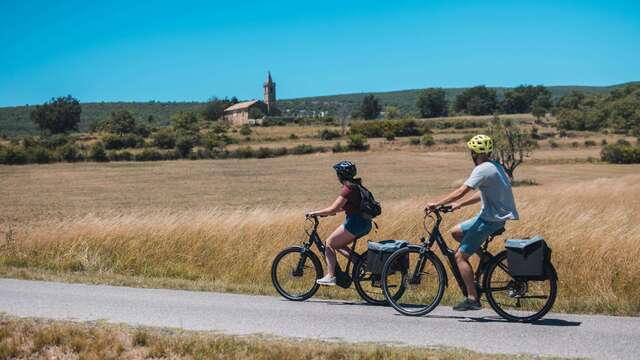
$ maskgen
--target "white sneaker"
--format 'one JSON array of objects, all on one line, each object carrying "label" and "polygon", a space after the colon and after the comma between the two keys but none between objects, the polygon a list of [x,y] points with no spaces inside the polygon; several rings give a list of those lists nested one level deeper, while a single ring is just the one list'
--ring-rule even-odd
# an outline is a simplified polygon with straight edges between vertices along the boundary
[{"label": "white sneaker", "polygon": [[329,286],[335,286],[336,284],[336,277],[331,277],[327,275],[322,278],[317,280],[316,279],[316,283],[320,285]]}]

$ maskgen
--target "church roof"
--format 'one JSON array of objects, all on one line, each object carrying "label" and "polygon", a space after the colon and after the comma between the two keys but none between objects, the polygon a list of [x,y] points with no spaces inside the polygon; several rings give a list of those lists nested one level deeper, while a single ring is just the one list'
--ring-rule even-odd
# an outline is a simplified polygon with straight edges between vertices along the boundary
[{"label": "church roof", "polygon": [[237,103],[225,109],[224,111],[231,111],[238,110],[247,109],[260,101],[256,100],[251,100],[253,101],[249,101]]}]

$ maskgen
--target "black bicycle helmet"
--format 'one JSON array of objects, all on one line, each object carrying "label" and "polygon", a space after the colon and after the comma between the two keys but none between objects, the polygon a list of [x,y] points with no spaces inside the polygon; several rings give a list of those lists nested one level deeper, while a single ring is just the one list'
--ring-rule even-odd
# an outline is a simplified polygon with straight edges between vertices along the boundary
[{"label": "black bicycle helmet", "polygon": [[356,165],[349,161],[341,161],[333,166],[338,176],[342,180],[351,180],[356,176],[357,172]]}]

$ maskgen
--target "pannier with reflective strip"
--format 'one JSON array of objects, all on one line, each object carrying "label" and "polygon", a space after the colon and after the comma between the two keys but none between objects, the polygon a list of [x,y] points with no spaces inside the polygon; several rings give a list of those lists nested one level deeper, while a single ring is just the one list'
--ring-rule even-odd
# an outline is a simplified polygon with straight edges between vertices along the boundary
[{"label": "pannier with reflective strip", "polygon": [[551,250],[547,245],[543,238],[539,236],[535,236],[529,239],[510,239],[505,242],[505,246],[507,253],[508,268],[512,276],[517,277],[538,277],[545,276],[545,265],[550,261]]},{"label": "pannier with reflective strip", "polygon": [[[377,275],[381,274],[385,263],[390,256],[397,250],[407,246],[408,242],[404,240],[385,240],[380,242],[368,242],[367,261],[367,270],[372,273]],[[394,263],[394,265],[391,269],[391,271],[406,271],[409,265],[409,260],[408,256],[405,256]]]}]

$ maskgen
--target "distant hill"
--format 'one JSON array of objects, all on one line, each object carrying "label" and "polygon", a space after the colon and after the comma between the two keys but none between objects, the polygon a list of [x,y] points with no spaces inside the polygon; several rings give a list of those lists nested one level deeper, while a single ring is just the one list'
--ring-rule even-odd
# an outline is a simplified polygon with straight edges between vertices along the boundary
[{"label": "distant hill", "polygon": [[[203,104],[199,102],[152,102],[117,102],[83,103],[80,127],[80,131],[86,131],[93,122],[106,118],[111,112],[125,109],[131,112],[139,121],[146,122],[151,118],[150,125],[164,125],[168,124],[172,115],[181,111],[199,111]],[[351,112],[360,104],[366,93],[353,93],[347,94],[321,96],[278,100],[278,106],[285,114],[317,114],[322,111],[335,115],[340,110]],[[0,107],[0,134],[5,134],[10,136],[37,133],[37,129],[30,119],[29,115],[33,106]],[[373,93],[383,104],[397,106],[404,113],[416,114],[417,110],[415,105],[418,94],[422,89],[405,90]],[[626,83],[609,86],[548,86],[554,98],[558,98],[575,90],[581,91],[588,94],[599,93],[604,93],[631,83]],[[445,88],[447,99],[452,100],[467,88]],[[503,87],[494,87],[500,99],[509,88]]]},{"label": "distant hill", "polygon": [[[304,110],[313,112],[326,111],[334,115],[343,104],[348,108],[349,112],[357,107],[367,93],[352,93],[350,94],[332,95],[279,100],[278,105],[282,110],[299,111]],[[414,89],[410,90],[404,90],[384,92],[372,92],[380,101],[384,105],[398,106],[402,113],[408,113],[413,114],[417,113],[416,102],[419,92],[424,89]],[[617,88],[638,82],[629,82],[608,86],[551,86],[547,87],[551,92],[554,100],[568,94],[572,91],[580,91],[586,94],[605,93]],[[444,88],[447,99],[451,101],[467,88]],[[503,87],[492,87],[496,92],[499,99],[503,98],[505,92],[513,88]]]}]

